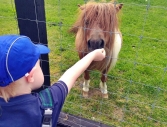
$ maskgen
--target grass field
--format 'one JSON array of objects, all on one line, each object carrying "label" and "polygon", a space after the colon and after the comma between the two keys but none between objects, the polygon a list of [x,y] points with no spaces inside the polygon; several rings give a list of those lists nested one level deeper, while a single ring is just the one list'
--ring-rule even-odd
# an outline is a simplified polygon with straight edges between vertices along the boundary
[{"label": "grass field", "polygon": [[[153,126],[163,127],[167,127],[167,50],[167,35],[166,37],[167,29],[167,1],[163,0],[119,0],[120,3],[124,3],[120,16],[121,21],[120,24],[120,29],[123,34],[123,44],[116,67],[108,73],[108,82],[107,82],[109,94],[109,100],[102,99],[99,90],[100,73],[97,71],[91,71],[91,89],[89,98],[86,99],[82,97],[82,75],[77,81],[73,89],[68,96],[62,111],[104,123],[110,125],[128,127],[133,127],[137,126],[146,127],[155,127]],[[51,48],[50,59],[50,63],[51,83],[57,81],[63,72],[77,61],[79,60],[74,45],[74,35],[68,33],[68,30],[75,20],[77,15],[77,4],[82,4],[86,2],[83,0],[45,0],[46,21],[49,47]],[[15,13],[14,3],[9,0],[0,0],[0,35],[5,34],[15,34],[19,33],[17,25],[17,20],[14,19]],[[61,23],[63,25],[57,25]]]}]

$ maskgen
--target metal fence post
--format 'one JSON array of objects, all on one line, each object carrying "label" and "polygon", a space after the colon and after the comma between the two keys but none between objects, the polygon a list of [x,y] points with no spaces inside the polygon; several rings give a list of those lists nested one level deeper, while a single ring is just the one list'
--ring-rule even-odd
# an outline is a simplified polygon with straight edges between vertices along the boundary
[{"label": "metal fence post", "polygon": [[[45,45],[48,45],[46,27],[45,9],[44,6],[44,0],[15,0],[15,4],[17,16],[19,31],[20,31],[20,35],[25,35],[29,37],[34,43],[41,43]],[[48,55],[41,55],[42,62],[41,63],[41,67],[43,71],[45,77],[44,85],[39,89],[37,91],[43,90],[45,86],[50,86],[50,80],[49,63],[49,59]]]}]

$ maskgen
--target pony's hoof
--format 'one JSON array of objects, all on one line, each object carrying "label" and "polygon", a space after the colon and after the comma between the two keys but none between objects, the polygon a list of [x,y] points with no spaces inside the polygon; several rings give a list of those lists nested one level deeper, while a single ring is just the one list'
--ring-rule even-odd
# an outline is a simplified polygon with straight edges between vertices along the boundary
[{"label": "pony's hoof", "polygon": [[108,94],[102,94],[102,98],[107,99],[108,99]]},{"label": "pony's hoof", "polygon": [[88,98],[88,92],[84,91],[83,92],[83,96],[84,98]]}]

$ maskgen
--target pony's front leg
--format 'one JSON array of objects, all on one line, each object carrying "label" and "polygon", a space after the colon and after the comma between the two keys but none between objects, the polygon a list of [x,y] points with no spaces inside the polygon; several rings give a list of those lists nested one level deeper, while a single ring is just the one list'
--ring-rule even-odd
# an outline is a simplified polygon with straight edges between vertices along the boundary
[{"label": "pony's front leg", "polygon": [[89,72],[86,70],[84,73],[84,77],[83,90],[83,97],[88,97],[89,88],[89,84],[90,80]]},{"label": "pony's front leg", "polygon": [[102,97],[108,99],[108,94],[106,82],[107,80],[107,76],[104,74],[102,74],[101,79],[100,85],[100,89],[102,94]]}]

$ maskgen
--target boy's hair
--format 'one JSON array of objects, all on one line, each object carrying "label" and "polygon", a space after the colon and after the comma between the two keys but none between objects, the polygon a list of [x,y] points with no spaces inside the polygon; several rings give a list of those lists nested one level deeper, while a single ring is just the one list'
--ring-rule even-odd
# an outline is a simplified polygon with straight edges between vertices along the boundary
[{"label": "boy's hair", "polygon": [[[12,93],[13,87],[16,86],[14,82],[19,79],[21,78],[31,71],[31,70],[35,65],[41,54],[46,54],[50,52],[50,51],[46,46],[38,44],[34,44],[28,37],[19,35],[3,35],[5,36],[0,36],[0,96],[2,96],[6,100],[10,97],[8,96],[13,96],[14,93]],[[7,86],[10,84],[14,85],[10,87]]]}]

